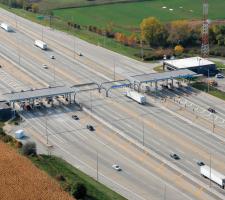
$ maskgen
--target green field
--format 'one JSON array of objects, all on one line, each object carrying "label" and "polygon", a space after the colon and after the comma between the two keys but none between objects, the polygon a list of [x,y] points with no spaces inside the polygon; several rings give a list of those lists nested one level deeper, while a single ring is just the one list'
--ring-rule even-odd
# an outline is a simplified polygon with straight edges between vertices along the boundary
[{"label": "green field", "polygon": [[[114,28],[120,30],[129,31],[137,29],[142,19],[150,16],[154,16],[164,22],[180,19],[202,19],[202,0],[149,0],[142,2],[124,3],[120,3],[108,5],[95,6],[87,7],[76,8],[62,9],[54,10],[54,14],[59,17],[68,21],[73,21],[76,23],[83,25],[96,25],[94,26],[105,28],[109,23],[113,24]],[[225,1],[223,0],[209,0],[209,19],[225,19],[225,11],[224,13]],[[173,11],[169,11],[169,8],[175,9]],[[161,8],[164,6],[168,7],[165,9]],[[184,8],[179,8],[182,6]]]}]

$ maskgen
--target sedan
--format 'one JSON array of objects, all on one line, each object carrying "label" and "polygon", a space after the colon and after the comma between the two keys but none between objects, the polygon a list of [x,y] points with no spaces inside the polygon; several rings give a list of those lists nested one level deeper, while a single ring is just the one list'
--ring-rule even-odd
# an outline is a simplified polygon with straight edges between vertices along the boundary
[{"label": "sedan", "polygon": [[200,161],[199,162],[198,160],[197,165],[202,166],[206,165],[203,163],[205,162]]},{"label": "sedan", "polygon": [[87,129],[91,130],[89,131],[94,131],[95,130],[93,126],[91,125],[87,125],[87,127],[86,125]]},{"label": "sedan", "polygon": [[76,115],[72,115],[72,118],[75,120],[79,120],[79,117]]},{"label": "sedan", "polygon": [[114,169],[117,171],[121,171],[122,170],[119,165],[115,164],[113,164],[112,167]]},{"label": "sedan", "polygon": [[180,158],[177,154],[173,153],[174,154],[170,154],[170,157],[176,160],[180,160]]},{"label": "sedan", "polygon": [[212,113],[216,113],[215,109],[211,108],[208,108],[208,111]]},{"label": "sedan", "polygon": [[219,73],[218,75],[217,73],[215,77],[218,78],[224,78],[224,75]]}]

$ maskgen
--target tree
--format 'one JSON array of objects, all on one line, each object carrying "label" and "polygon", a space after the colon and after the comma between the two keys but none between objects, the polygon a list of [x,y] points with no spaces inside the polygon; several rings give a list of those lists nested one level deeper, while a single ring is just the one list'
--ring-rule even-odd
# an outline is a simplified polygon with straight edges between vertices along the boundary
[{"label": "tree", "polygon": [[190,32],[191,30],[189,26],[187,21],[185,20],[177,20],[179,21],[175,21],[171,22],[171,23],[169,27],[169,33],[168,42],[173,45],[181,44],[185,46],[187,45],[188,38],[190,37]]},{"label": "tree", "polygon": [[161,23],[160,21],[153,17],[148,17],[150,18],[143,19],[143,20],[140,25],[141,33],[141,35],[142,39],[146,41],[150,46],[155,47],[161,45],[165,45],[165,40],[167,36],[167,33],[164,27]]},{"label": "tree", "polygon": [[36,144],[33,142],[27,142],[27,143],[23,145],[22,150],[22,154],[27,156],[32,155],[36,155]]},{"label": "tree", "polygon": [[133,33],[127,38],[127,42],[129,46],[135,46],[137,42],[137,37],[135,33]]},{"label": "tree", "polygon": [[183,46],[179,45],[176,45],[174,49],[176,55],[178,55],[182,54],[184,50]]},{"label": "tree", "polygon": [[33,3],[31,7],[32,8],[32,12],[37,13],[39,10],[39,5],[37,3]]},{"label": "tree", "polygon": [[74,190],[72,194],[75,198],[80,199],[84,198],[86,195],[87,191],[86,186],[82,183],[78,182],[75,186]]}]

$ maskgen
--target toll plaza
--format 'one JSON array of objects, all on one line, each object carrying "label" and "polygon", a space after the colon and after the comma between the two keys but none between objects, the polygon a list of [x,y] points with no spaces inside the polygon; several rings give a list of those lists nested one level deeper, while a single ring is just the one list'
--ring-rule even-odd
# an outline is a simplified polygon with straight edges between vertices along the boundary
[{"label": "toll plaza", "polygon": [[155,86],[155,90],[157,90],[159,81],[166,81],[167,85],[168,84],[168,80],[170,80],[173,87],[173,83],[174,79],[188,79],[192,78],[197,75],[196,73],[190,70],[186,69],[181,69],[183,70],[165,71],[167,72],[158,73],[154,73],[144,74],[132,76],[129,79],[130,81],[137,90],[140,91],[141,87],[141,85],[145,83],[145,84],[150,83],[151,85],[154,84]]},{"label": "toll plaza", "polygon": [[26,102],[30,105],[34,105],[36,99],[46,99],[50,101],[55,97],[59,95],[63,95],[70,103],[72,101],[71,94],[75,92],[76,90],[73,88],[62,86],[58,86],[60,87],[51,87],[38,89],[32,90],[23,91],[17,92],[13,92],[4,94],[5,100],[6,101],[8,102],[13,109],[15,109],[15,103],[17,103],[20,105],[24,104]]}]

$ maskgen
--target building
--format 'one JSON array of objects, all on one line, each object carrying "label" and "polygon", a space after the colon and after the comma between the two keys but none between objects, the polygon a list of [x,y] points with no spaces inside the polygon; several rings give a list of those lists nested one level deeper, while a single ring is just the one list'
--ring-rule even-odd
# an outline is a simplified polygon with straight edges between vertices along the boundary
[{"label": "building", "polygon": [[0,121],[6,121],[12,118],[13,111],[12,110],[7,104],[6,102],[1,102],[0,100]]},{"label": "building", "polygon": [[217,72],[215,63],[212,62],[206,59],[199,57],[192,57],[190,58],[181,59],[169,60],[165,60],[163,63],[163,67],[164,71],[166,69],[171,70],[188,69],[194,71],[194,72],[199,74],[203,74],[207,76],[215,75]]}]

